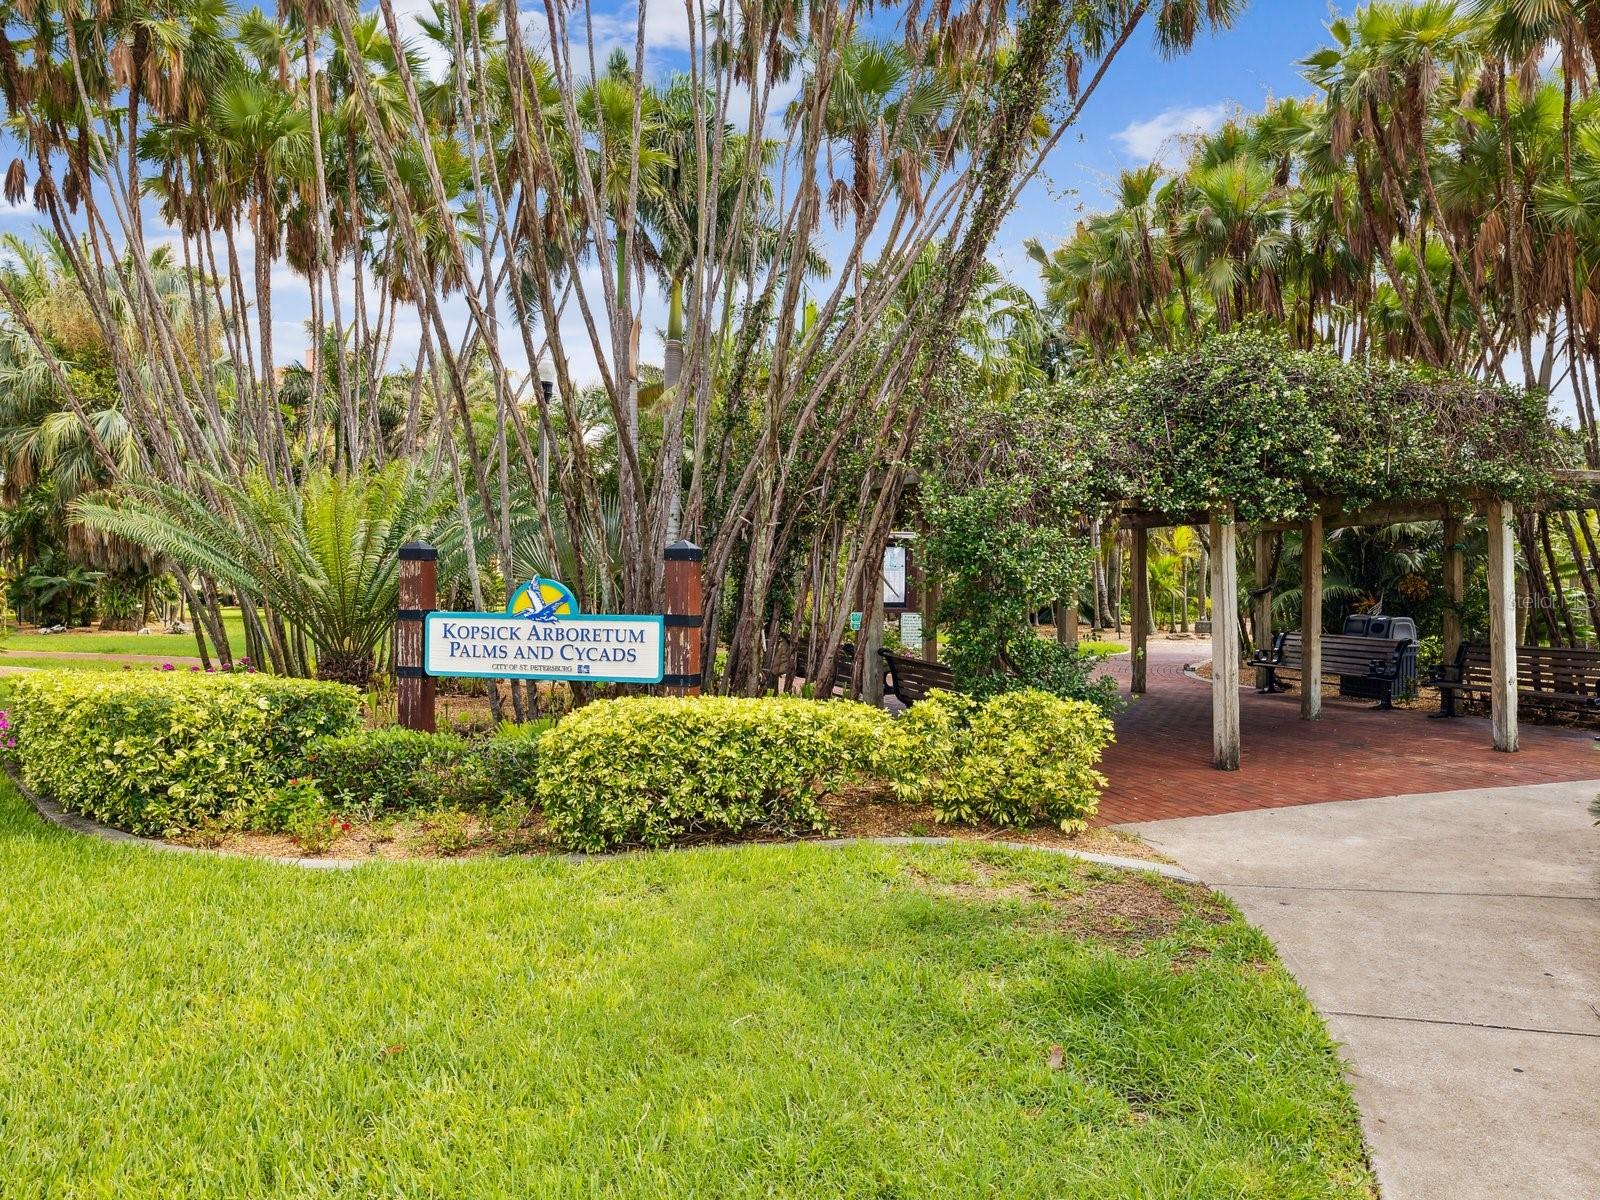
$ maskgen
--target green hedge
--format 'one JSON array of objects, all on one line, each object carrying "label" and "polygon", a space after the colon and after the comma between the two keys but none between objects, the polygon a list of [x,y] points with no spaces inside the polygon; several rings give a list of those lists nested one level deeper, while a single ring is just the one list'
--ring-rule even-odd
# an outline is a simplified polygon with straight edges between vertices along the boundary
[{"label": "green hedge", "polygon": [[498,802],[532,803],[539,735],[547,726],[541,723],[527,726],[505,725],[489,741],[473,741],[448,733],[424,733],[396,727],[358,731],[317,740],[305,751],[305,770],[337,810],[353,809],[369,813],[423,809],[476,809]]},{"label": "green hedge", "polygon": [[12,684],[15,754],[27,784],[72,809],[142,835],[177,832],[212,818],[252,813],[291,775],[307,775],[335,809],[458,809],[538,801],[552,838],[572,849],[594,851],[751,831],[791,834],[825,831],[830,823],[820,801],[830,791],[850,785],[931,803],[939,820],[1024,825],[1043,818],[1069,831],[1087,823],[1105,781],[1094,766],[1112,737],[1111,722],[1092,704],[1025,690],[982,701],[937,691],[898,720],[881,710],[845,701],[817,702],[796,697],[609,700],[587,705],[552,728],[508,727],[486,742],[393,729],[360,732],[358,693],[344,686],[262,676],[61,674],[22,677]]},{"label": "green hedge", "polygon": [[317,740],[305,751],[305,771],[337,810],[355,809],[371,813],[441,807],[456,808],[478,807],[493,798],[493,789],[471,742],[449,733],[425,733],[397,727],[362,730]]},{"label": "green hedge", "polygon": [[788,834],[826,830],[829,820],[818,799],[830,789],[850,784],[932,804],[939,821],[1023,826],[1043,819],[1067,831],[1081,829],[1094,814],[1105,779],[1094,767],[1113,735],[1111,722],[1095,704],[1023,689],[982,701],[937,691],[899,720],[880,710],[844,701],[819,702],[796,698],[625,699],[592,704],[567,717],[541,738],[538,793],[550,834],[567,847],[591,852],[629,844],[657,846],[699,835],[727,835],[753,829]]},{"label": "green hedge", "polygon": [[796,697],[708,698],[630,698],[592,703],[565,717],[540,739],[538,796],[551,835],[573,850],[598,851],[625,844],[658,846],[695,835],[732,834],[751,829],[790,834],[824,830],[829,822],[817,799],[825,789],[852,781],[884,782],[900,760],[894,719],[881,710],[850,702],[817,702]]},{"label": "green hedge", "polygon": [[1023,827],[1042,819],[1068,832],[1082,829],[1097,810],[1098,797],[1107,779],[1094,767],[1113,738],[1113,723],[1094,702],[1065,699],[1038,690],[1010,691],[981,702],[963,695],[934,690],[903,717],[898,726],[912,757],[909,766],[921,777],[901,791],[932,803],[939,821],[962,823],[989,821],[1002,826]]},{"label": "green hedge", "polygon": [[254,801],[297,769],[305,749],[316,738],[353,729],[359,721],[359,692],[343,685],[256,675],[169,674],[148,672],[106,673],[36,673],[11,681],[11,715],[17,742],[15,753],[26,784],[69,808],[138,834],[159,834],[181,830]]}]

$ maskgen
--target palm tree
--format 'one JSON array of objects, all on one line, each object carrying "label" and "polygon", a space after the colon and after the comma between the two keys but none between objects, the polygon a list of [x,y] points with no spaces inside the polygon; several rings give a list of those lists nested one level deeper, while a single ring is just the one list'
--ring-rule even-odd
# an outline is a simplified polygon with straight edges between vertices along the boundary
[{"label": "palm tree", "polygon": [[[308,173],[312,151],[309,115],[296,98],[259,71],[238,72],[222,86],[212,101],[210,118],[220,152],[220,163],[239,199],[247,201],[255,218],[253,259],[263,387],[269,411],[276,411],[272,325],[272,262],[281,249],[288,185]],[[285,445],[282,464],[288,466]],[[258,28],[258,41],[266,32]]]},{"label": "palm tree", "polygon": [[274,661],[282,672],[305,674],[309,665],[294,643],[301,634],[314,646],[316,677],[366,687],[374,670],[376,650],[392,627],[396,602],[398,551],[403,544],[431,532],[439,516],[438,489],[407,464],[397,463],[367,474],[312,473],[295,489],[284,488],[257,471],[236,484],[214,477],[207,480],[221,504],[217,507],[192,492],[161,483],[129,485],[120,503],[82,502],[74,508],[75,520],[136,542],[259,600],[276,620],[268,623]]}]

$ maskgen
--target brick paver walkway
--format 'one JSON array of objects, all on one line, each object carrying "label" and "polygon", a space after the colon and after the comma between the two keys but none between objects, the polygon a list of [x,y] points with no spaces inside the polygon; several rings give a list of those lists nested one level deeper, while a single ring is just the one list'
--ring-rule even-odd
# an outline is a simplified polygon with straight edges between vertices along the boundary
[{"label": "brick paver walkway", "polygon": [[[1222,773],[1211,766],[1211,686],[1184,674],[1184,664],[1209,660],[1209,643],[1152,641],[1149,649],[1148,693],[1117,716],[1117,743],[1107,752],[1102,767],[1110,782],[1100,804],[1100,822],[1106,824],[1214,814],[1311,803],[1520,784],[1600,779],[1600,747],[1595,732],[1520,724],[1521,751],[1513,755],[1494,752],[1486,718],[1431,719],[1420,711],[1377,711],[1369,701],[1325,699],[1322,719],[1313,723],[1300,720],[1298,695],[1264,695],[1245,689],[1241,707],[1242,746],[1240,771]],[[1130,659],[1124,654],[1106,664],[1126,692]]]}]

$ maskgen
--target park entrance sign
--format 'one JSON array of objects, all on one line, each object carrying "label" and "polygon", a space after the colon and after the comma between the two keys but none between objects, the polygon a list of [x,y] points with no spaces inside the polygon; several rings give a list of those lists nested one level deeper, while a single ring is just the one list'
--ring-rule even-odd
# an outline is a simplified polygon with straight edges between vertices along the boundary
[{"label": "park entrance sign", "polygon": [[426,615],[422,670],[429,676],[658,684],[665,675],[665,624],[663,615],[582,614],[573,592],[557,581],[538,577],[516,589],[504,613],[431,612]]},{"label": "park entrance sign", "polygon": [[667,695],[692,696],[700,694],[704,616],[700,570],[704,551],[692,543],[682,540],[663,548],[664,614],[583,614],[576,596],[559,581],[537,577],[515,590],[504,612],[437,612],[438,549],[424,542],[410,542],[399,550],[394,646],[398,722],[403,728],[431,732],[436,728],[436,679],[443,676],[486,679],[564,681],[573,685],[606,684],[659,685]]}]

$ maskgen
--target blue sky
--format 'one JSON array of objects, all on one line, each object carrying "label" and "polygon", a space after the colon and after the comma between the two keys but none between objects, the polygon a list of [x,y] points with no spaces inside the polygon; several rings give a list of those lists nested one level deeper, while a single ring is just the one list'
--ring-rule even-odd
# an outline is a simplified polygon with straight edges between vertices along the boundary
[{"label": "blue sky", "polygon": [[1187,56],[1166,61],[1152,49],[1147,32],[1124,49],[1086,110],[1075,136],[1069,133],[1047,163],[1045,176],[1029,187],[1001,231],[992,255],[1019,283],[1036,284],[1036,275],[1021,253],[1024,239],[1035,236],[1047,246],[1070,234],[1081,214],[1106,206],[1106,193],[1122,170],[1166,154],[1175,163],[1183,161],[1178,141],[1182,134],[1216,129],[1234,109],[1257,110],[1270,98],[1311,93],[1296,63],[1330,41],[1325,25],[1332,18],[1327,0],[1254,0],[1231,29],[1201,39]]}]

